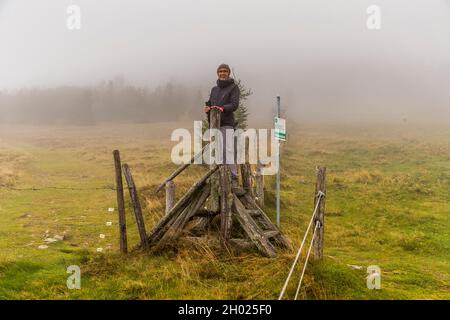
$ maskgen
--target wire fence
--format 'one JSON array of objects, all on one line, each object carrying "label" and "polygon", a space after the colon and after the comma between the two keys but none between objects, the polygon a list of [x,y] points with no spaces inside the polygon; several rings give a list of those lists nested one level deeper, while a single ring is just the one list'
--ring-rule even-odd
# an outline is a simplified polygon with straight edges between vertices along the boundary
[{"label": "wire fence", "polygon": [[[52,186],[45,186],[37,187],[33,186],[29,187],[16,187],[4,184],[0,184],[0,190],[15,191],[23,192],[32,191],[58,190],[67,191],[117,191],[117,188],[111,185],[106,185],[95,187],[74,187]],[[46,242],[45,239],[41,239],[42,241],[32,241],[33,245],[26,245],[19,247],[24,249],[32,247],[37,251],[26,251],[17,255],[22,258],[34,258],[32,259],[45,258],[49,253],[44,249],[50,249],[50,246],[53,242]],[[94,228],[105,227],[109,227],[113,226],[113,221],[106,221],[103,223],[97,223],[81,222],[79,223],[63,223],[63,227],[85,228],[96,227]],[[104,250],[103,246],[99,241],[94,249],[98,252],[103,252]],[[106,233],[110,238],[110,232],[106,232],[102,234],[104,239],[106,237]],[[56,251],[61,251],[61,248],[55,248]],[[128,187],[123,187],[124,190],[131,189]],[[35,248],[33,247],[39,245],[39,242],[42,244]],[[46,238],[51,238],[50,235]],[[84,249],[91,249],[87,247]],[[110,244],[106,245],[110,247]],[[59,240],[54,242],[59,242]]]},{"label": "wire fence", "polygon": [[0,189],[15,191],[38,191],[51,190],[49,189],[56,190],[63,190],[84,191],[106,190],[117,191],[117,189],[116,188],[111,186],[91,187],[78,188],[74,187],[58,187],[54,186],[38,187],[34,187],[18,188],[10,186],[4,185],[0,185]]},{"label": "wire fence", "polygon": [[298,250],[295,258],[289,272],[282,289],[279,296],[278,300],[281,300],[285,294],[291,278],[301,255],[304,246],[314,221],[316,221],[308,251],[304,263],[304,265],[296,292],[294,300],[296,300],[298,296],[301,286],[310,255],[313,244],[316,234],[317,230],[320,226],[320,221],[317,220],[317,213],[320,206],[321,202],[325,195],[322,191],[318,191],[317,196],[316,194],[317,199],[316,204],[309,223],[300,246]]},{"label": "wire fence", "polygon": [[[303,281],[305,273],[314,243],[316,239],[317,232],[319,228],[323,227],[323,216],[318,218],[318,212],[325,195],[325,193],[319,188],[315,197],[316,200],[315,207],[308,225],[301,243],[279,296],[277,300],[281,300],[285,294],[290,281],[299,260],[308,236],[313,225],[314,224],[312,235],[298,284],[295,294],[294,300],[297,300]],[[111,185],[107,185],[96,187],[67,187],[51,186],[18,188],[0,183],[0,190],[21,191],[35,191],[52,190],[91,191],[104,190],[113,191],[128,190],[135,191],[135,186],[122,187],[119,185],[119,189]],[[80,224],[71,224],[80,227],[86,227],[91,226],[93,227],[104,226],[104,224],[92,223],[82,223]],[[325,172],[325,168],[321,168],[321,174],[318,174],[318,187],[321,180],[324,188]],[[105,226],[111,226],[112,222],[107,222]],[[318,167],[318,172],[320,171]]]}]

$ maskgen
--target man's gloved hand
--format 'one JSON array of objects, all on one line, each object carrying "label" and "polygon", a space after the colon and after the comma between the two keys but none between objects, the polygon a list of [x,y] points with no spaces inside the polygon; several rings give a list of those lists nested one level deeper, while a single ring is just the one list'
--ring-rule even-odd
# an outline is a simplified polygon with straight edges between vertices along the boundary
[{"label": "man's gloved hand", "polygon": [[221,111],[221,112],[225,112],[224,111],[223,107],[217,106],[208,107],[210,106],[204,106],[204,112],[206,113],[210,111],[212,109],[217,109]]},{"label": "man's gloved hand", "polygon": [[212,106],[214,107],[210,107],[212,108],[220,110],[221,112],[225,112],[224,111],[223,107],[217,106]]}]

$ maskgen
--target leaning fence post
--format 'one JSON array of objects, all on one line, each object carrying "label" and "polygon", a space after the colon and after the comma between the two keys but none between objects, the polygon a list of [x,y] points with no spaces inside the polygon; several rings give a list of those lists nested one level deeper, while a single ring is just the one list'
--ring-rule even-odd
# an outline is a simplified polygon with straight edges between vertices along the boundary
[{"label": "leaning fence post", "polygon": [[256,169],[255,180],[255,191],[256,201],[258,205],[260,208],[264,208],[264,177],[262,173],[263,171],[263,166],[260,161],[258,161]]},{"label": "leaning fence post", "polygon": [[119,150],[114,150],[113,154],[115,165],[115,173],[116,185],[117,201],[119,217],[120,246],[120,250],[123,254],[128,252],[127,242],[126,223],[124,200],[122,172],[120,154]]},{"label": "leaning fence post", "polygon": [[125,163],[123,166],[125,176],[129,189],[130,196],[134,210],[135,215],[142,246],[144,248],[148,248],[148,244],[144,221],[141,207],[136,188],[129,166]]},{"label": "leaning fence post", "polygon": [[166,212],[165,210],[166,215],[168,214],[173,207],[175,202],[175,184],[173,180],[168,180],[165,185],[166,197]]},{"label": "leaning fence post", "polygon": [[315,237],[313,241],[313,256],[314,260],[322,259],[323,255],[324,231],[324,223],[325,207],[326,185],[326,167],[317,167],[317,179],[315,192],[314,207],[315,208],[317,204],[317,201],[320,201],[317,211],[316,215],[315,222],[319,224]]}]

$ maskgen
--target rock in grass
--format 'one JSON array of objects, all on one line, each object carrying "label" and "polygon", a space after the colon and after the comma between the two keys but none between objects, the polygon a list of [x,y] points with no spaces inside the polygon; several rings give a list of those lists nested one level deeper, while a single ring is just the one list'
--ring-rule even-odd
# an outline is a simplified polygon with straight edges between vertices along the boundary
[{"label": "rock in grass", "polygon": [[352,265],[348,264],[349,267],[355,270],[362,270],[363,267],[361,266],[356,265]]},{"label": "rock in grass", "polygon": [[48,247],[47,245],[41,245],[37,247],[39,248],[37,249],[42,249],[40,250],[45,249],[49,248]]},{"label": "rock in grass", "polygon": [[47,243],[53,243],[59,241],[57,239],[53,238],[47,238],[43,240]]}]

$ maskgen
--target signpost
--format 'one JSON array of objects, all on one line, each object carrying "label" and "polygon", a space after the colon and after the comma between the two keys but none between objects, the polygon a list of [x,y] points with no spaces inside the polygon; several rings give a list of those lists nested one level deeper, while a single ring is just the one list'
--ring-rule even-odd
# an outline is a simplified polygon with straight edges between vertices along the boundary
[{"label": "signpost", "polygon": [[275,117],[275,138],[280,141],[286,141],[286,123],[285,119],[277,117]]},{"label": "signpost", "polygon": [[286,141],[286,128],[285,119],[280,118],[281,112],[281,102],[280,96],[277,96],[277,117],[275,117],[275,138],[277,141],[277,151],[276,166],[277,170],[276,187],[276,223],[279,228],[280,226],[280,141]]}]

